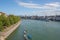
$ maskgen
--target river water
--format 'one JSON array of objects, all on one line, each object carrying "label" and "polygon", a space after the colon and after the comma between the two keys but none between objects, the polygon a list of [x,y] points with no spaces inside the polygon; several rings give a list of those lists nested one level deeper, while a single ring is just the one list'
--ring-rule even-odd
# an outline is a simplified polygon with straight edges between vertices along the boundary
[{"label": "river water", "polygon": [[19,27],[5,40],[24,40],[24,36],[23,38],[24,32],[23,34],[24,28],[25,28],[28,30],[26,31],[32,35],[32,40],[60,40],[60,22],[56,22],[50,21],[49,22],[37,20],[30,20],[26,19],[28,20],[22,20],[22,21]]}]

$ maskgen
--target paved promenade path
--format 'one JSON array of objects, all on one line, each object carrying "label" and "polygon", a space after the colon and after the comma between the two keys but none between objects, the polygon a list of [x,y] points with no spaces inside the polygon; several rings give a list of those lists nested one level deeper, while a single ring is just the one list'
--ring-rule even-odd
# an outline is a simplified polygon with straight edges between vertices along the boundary
[{"label": "paved promenade path", "polygon": [[13,25],[10,25],[12,26],[3,30],[5,31],[1,32],[0,33],[0,40],[5,40],[14,30],[18,28],[21,23],[21,21],[19,21],[19,22]]}]

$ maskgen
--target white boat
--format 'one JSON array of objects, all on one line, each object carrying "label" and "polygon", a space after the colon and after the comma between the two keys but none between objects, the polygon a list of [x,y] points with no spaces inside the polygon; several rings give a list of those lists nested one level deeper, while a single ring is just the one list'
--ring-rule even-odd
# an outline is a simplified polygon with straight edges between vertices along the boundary
[{"label": "white boat", "polygon": [[24,31],[24,35],[25,34],[28,32]]},{"label": "white boat", "polygon": [[25,30],[24,33],[24,39],[27,40],[28,40],[27,36],[27,32]]}]

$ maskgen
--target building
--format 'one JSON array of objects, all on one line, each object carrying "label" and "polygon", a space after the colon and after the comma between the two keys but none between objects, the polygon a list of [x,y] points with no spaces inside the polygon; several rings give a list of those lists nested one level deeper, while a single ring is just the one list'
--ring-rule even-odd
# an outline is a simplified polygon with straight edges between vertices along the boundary
[{"label": "building", "polygon": [[0,11],[0,15],[5,15],[5,13],[1,12]]},{"label": "building", "polygon": [[60,21],[60,15],[57,15],[55,19],[56,21]]},{"label": "building", "polygon": [[5,15],[7,18],[7,16],[4,12],[0,12],[0,15]]}]

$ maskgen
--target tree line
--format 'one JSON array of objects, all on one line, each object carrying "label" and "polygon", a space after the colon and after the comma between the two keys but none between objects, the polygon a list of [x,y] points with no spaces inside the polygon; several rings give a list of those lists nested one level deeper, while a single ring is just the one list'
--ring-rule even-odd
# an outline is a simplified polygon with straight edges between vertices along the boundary
[{"label": "tree line", "polygon": [[7,27],[8,27],[18,22],[19,20],[20,22],[20,17],[19,16],[11,15],[6,16],[4,15],[0,15],[0,31],[1,31]]}]

